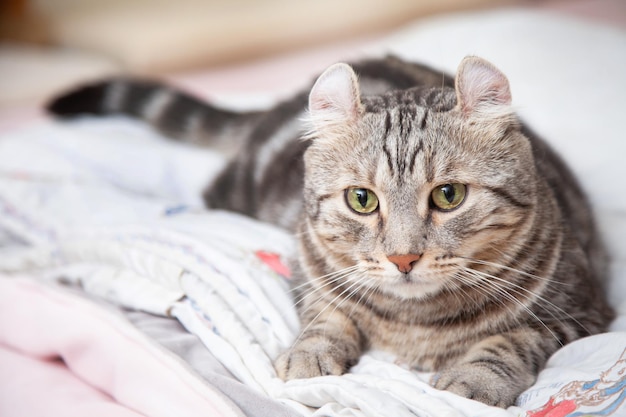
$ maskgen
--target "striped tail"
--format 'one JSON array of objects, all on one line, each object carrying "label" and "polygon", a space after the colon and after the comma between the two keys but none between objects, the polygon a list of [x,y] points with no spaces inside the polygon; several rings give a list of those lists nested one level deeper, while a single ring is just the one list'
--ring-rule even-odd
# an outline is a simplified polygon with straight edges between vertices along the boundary
[{"label": "striped tail", "polygon": [[115,78],[83,86],[53,99],[46,107],[49,112],[61,118],[71,118],[83,115],[104,115],[121,114],[143,120],[168,137],[179,140],[228,149],[238,137],[246,134],[260,114],[255,112],[240,113],[217,108],[194,97],[157,82],[133,79]]}]

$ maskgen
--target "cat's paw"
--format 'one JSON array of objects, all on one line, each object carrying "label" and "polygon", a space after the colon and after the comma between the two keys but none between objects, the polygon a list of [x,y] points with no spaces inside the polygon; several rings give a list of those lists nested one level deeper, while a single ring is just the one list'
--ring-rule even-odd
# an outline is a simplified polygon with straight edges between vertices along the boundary
[{"label": "cat's paw", "polygon": [[435,388],[452,392],[458,395],[490,405],[504,408],[512,405],[519,394],[521,392],[515,381],[508,381],[479,366],[472,364],[464,364],[442,371],[434,377],[433,384]]},{"label": "cat's paw", "polygon": [[328,375],[340,375],[346,372],[349,366],[345,358],[345,353],[329,342],[317,340],[304,340],[296,344],[277,358],[274,365],[279,377],[285,381],[293,379],[306,378]]}]

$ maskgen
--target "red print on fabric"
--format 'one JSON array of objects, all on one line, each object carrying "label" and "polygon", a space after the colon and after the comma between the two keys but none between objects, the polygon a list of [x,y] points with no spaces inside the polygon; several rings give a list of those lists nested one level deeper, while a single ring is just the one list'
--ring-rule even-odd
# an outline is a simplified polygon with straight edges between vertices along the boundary
[{"label": "red print on fabric", "polygon": [[291,278],[291,272],[289,268],[282,262],[280,255],[270,252],[260,250],[255,252],[255,253],[258,258],[275,272],[282,276],[286,278]]}]

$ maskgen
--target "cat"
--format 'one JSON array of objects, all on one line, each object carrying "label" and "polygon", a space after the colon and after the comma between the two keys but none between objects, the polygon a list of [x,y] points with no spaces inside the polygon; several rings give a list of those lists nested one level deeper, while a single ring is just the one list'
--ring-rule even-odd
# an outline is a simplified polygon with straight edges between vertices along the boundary
[{"label": "cat", "polygon": [[302,330],[294,345],[275,360],[276,373],[285,380],[346,373],[368,348],[389,351],[416,370],[434,372],[433,386],[492,405],[507,407],[534,381],[550,355],[563,345],[581,337],[605,331],[614,316],[602,290],[607,258],[594,225],[590,207],[572,173],[552,149],[519,120],[512,108],[508,78],[490,62],[471,55],[462,60],[454,78],[422,65],[391,57],[331,66],[317,78],[311,89],[266,111],[237,113],[215,107],[158,83],[120,78],[86,86],[53,100],[47,108],[61,118],[85,114],[123,113],[144,119],[169,136],[203,145],[223,143],[237,149],[222,173],[207,187],[204,197],[208,207],[236,211],[293,231],[298,241],[297,257],[292,265]]}]

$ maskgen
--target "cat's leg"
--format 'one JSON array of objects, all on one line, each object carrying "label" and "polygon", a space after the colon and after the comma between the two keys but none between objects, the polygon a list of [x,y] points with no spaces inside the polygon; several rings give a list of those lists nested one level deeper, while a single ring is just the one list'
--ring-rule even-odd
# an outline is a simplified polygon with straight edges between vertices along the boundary
[{"label": "cat's leg", "polygon": [[357,362],[362,350],[362,336],[352,320],[333,305],[312,305],[317,308],[309,308],[303,319],[303,330],[290,349],[279,356],[275,363],[275,367],[279,377],[284,380],[312,377],[326,375],[340,375],[346,372]]},{"label": "cat's leg", "polygon": [[489,337],[476,344],[454,364],[437,374],[434,378],[434,386],[439,389],[450,391],[462,396],[476,400],[493,406],[505,407],[511,406],[522,392],[533,384],[539,371],[553,352],[560,346],[554,338],[542,332],[527,328],[517,330]]}]

